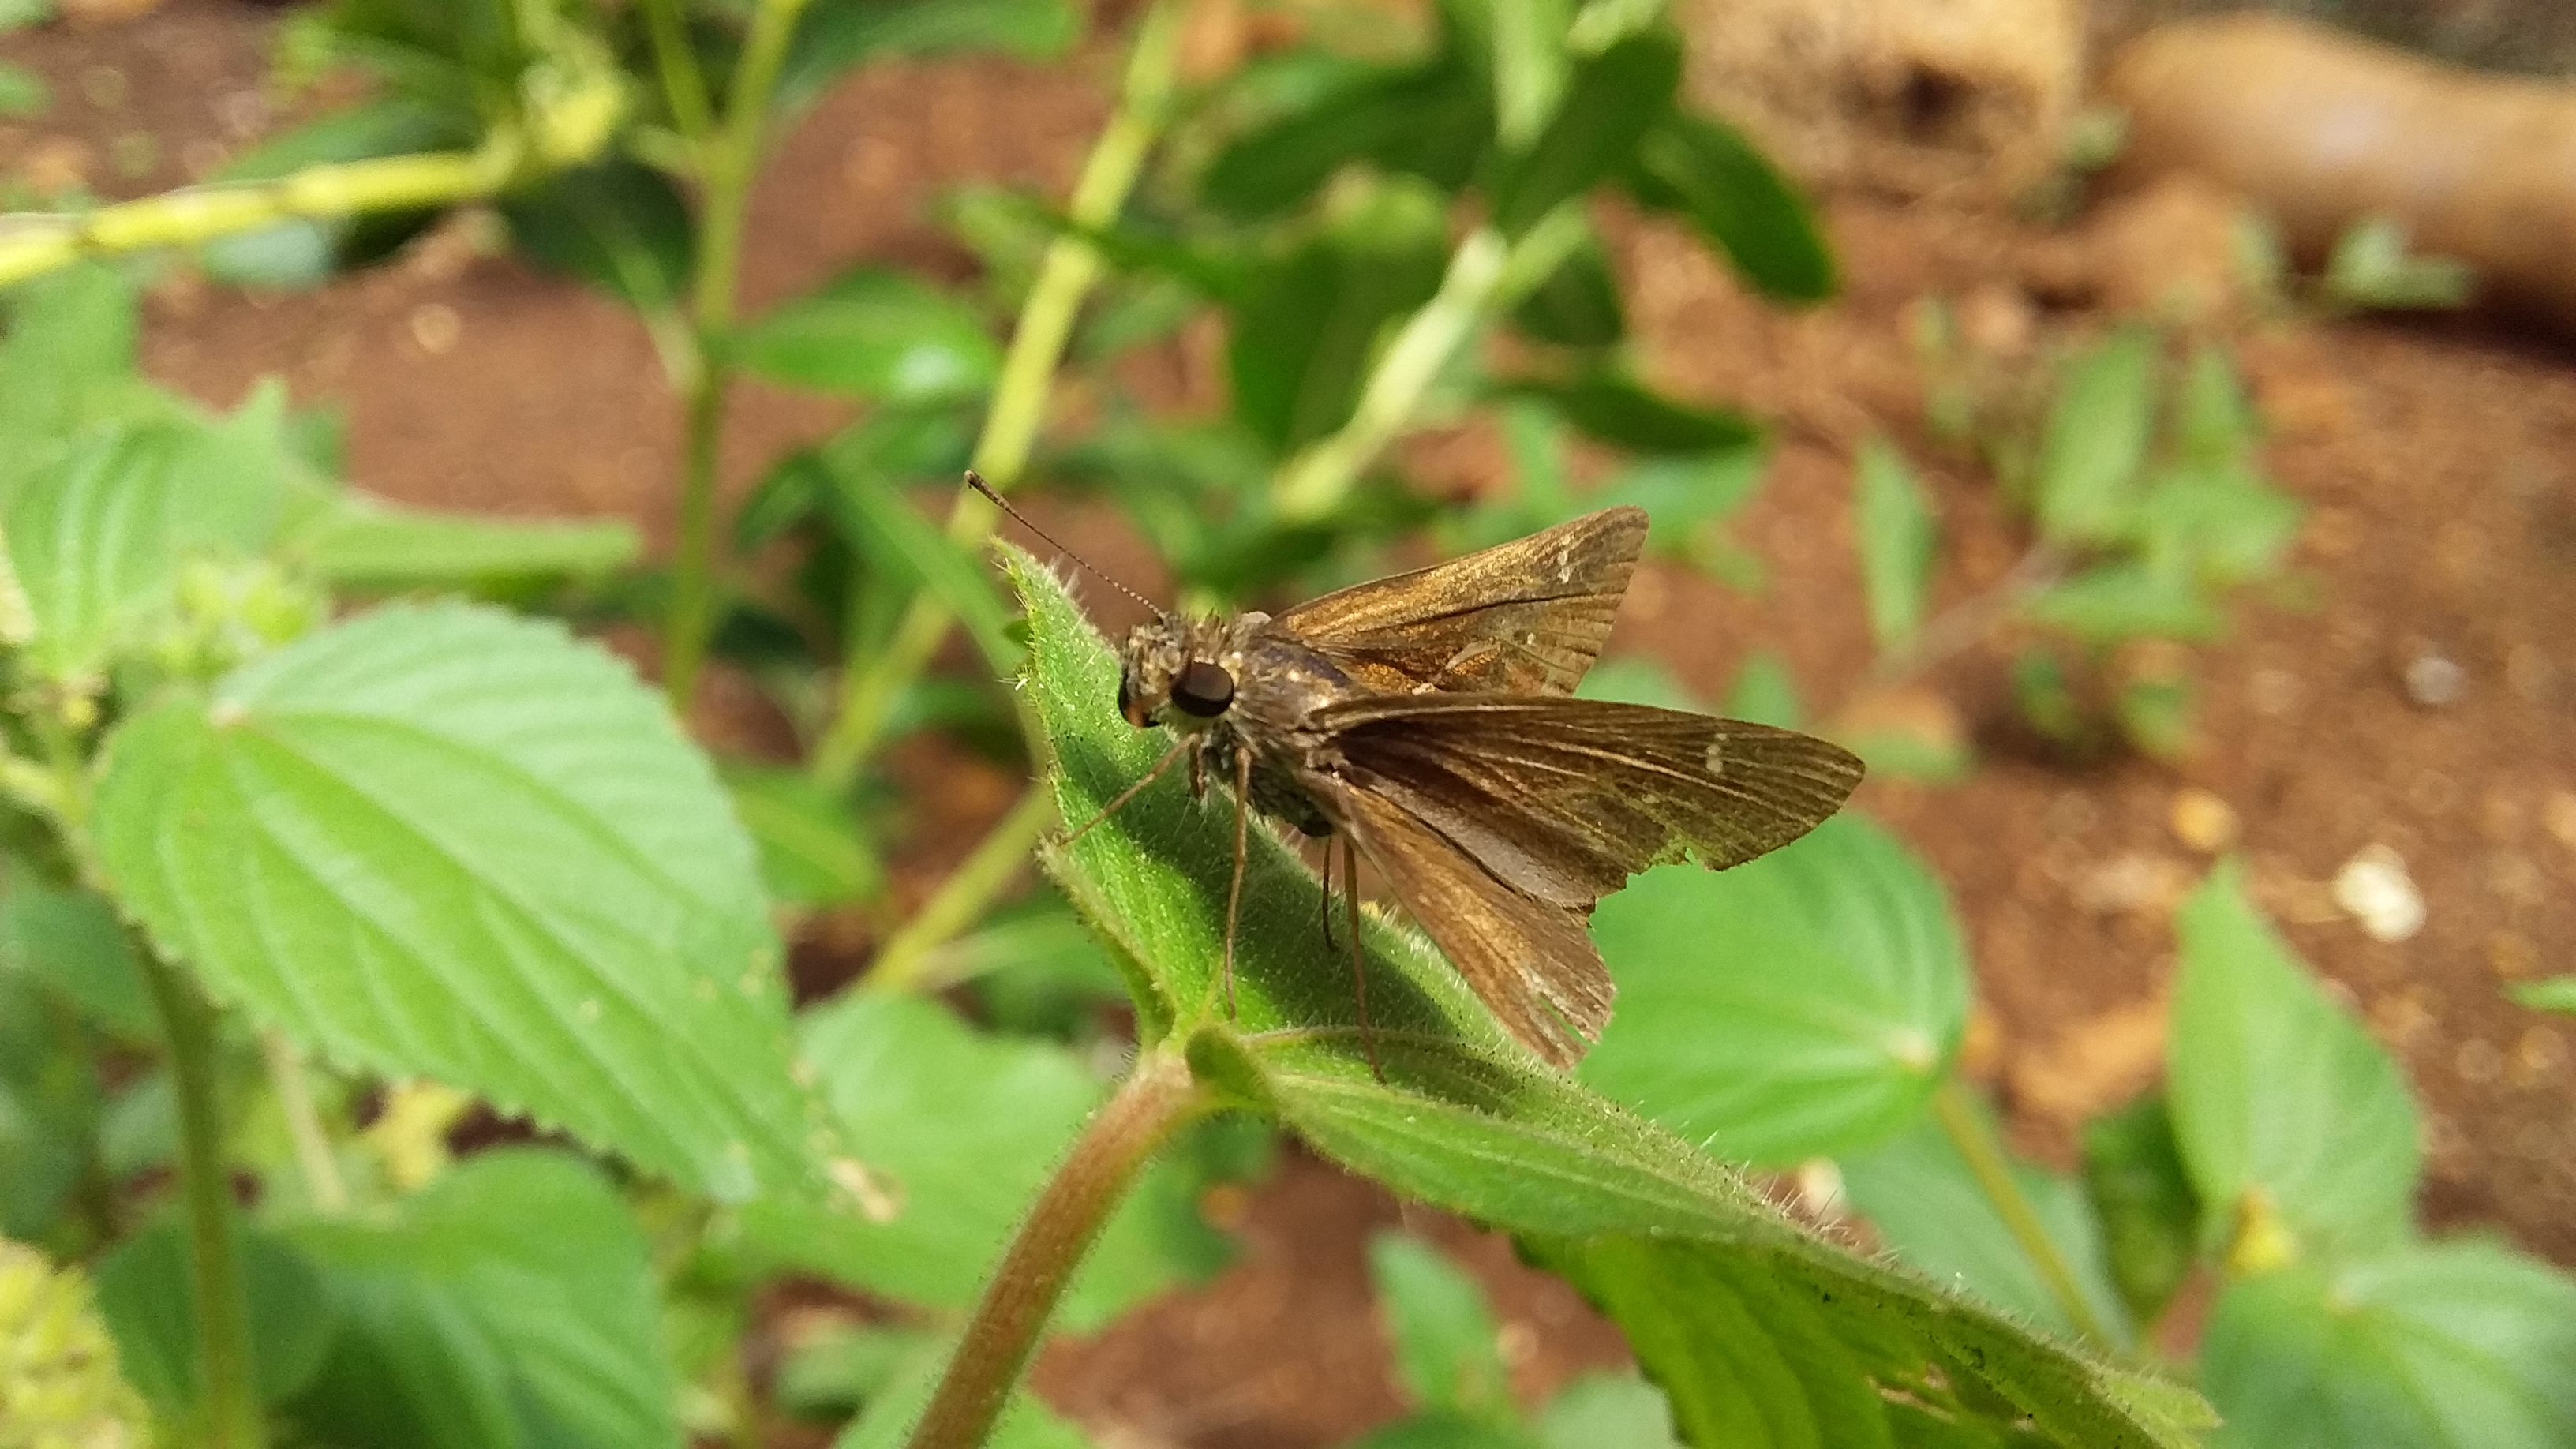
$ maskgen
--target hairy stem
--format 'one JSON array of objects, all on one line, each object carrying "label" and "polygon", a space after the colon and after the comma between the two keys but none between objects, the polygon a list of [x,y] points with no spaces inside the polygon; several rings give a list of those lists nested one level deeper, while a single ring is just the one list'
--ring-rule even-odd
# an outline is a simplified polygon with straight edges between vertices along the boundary
[{"label": "hairy stem", "polygon": [[902,990],[917,987],[936,949],[964,931],[1019,874],[1041,834],[1057,817],[1053,791],[1042,784],[1032,784],[1007,814],[993,826],[965,860],[883,946],[864,979],[871,990]]},{"label": "hairy stem", "polygon": [[265,1440],[251,1354],[247,1299],[237,1252],[229,1172],[225,1159],[213,1009],[182,969],[164,961],[145,942],[135,943],[168,1044],[180,1129],[179,1179],[190,1243],[195,1309],[202,1443],[209,1449],[254,1449]]},{"label": "hairy stem", "polygon": [[1946,1077],[1932,1097],[1935,1118],[1966,1162],[1976,1182],[2073,1327],[2096,1344],[2109,1348],[2116,1343],[2080,1286],[2070,1265],[2039,1219],[2036,1210],[2013,1177],[2003,1147],[1957,1076]]},{"label": "hairy stem", "polygon": [[716,520],[719,444],[732,370],[722,341],[735,322],[740,265],[751,185],[758,171],[772,92],[806,0],[764,0],[755,13],[726,98],[725,115],[699,154],[703,184],[690,307],[698,345],[683,388],[686,441],[670,607],[664,634],[663,686],[675,710],[686,714],[714,624],[718,543]]},{"label": "hairy stem", "polygon": [[1282,466],[1271,488],[1282,521],[1312,521],[1337,509],[1361,474],[1414,422],[1431,387],[1490,319],[1514,305],[1563,261],[1584,238],[1583,212],[1570,202],[1560,206],[1513,243],[1491,228],[1479,228],[1457,244],[1437,293],[1412,316],[1369,373],[1351,418],[1336,432],[1313,443]]},{"label": "hairy stem", "polygon": [[1140,1058],[1134,1071],[1084,1129],[1022,1223],[966,1326],[963,1336],[921,1420],[907,1442],[910,1449],[971,1449],[984,1443],[1032,1354],[1042,1328],[1093,1240],[1155,1150],[1206,1104],[1180,1055],[1160,1051]]},{"label": "hairy stem", "polygon": [[[1023,304],[988,412],[973,452],[973,466],[993,487],[1006,490],[1020,480],[1041,427],[1053,380],[1081,305],[1103,270],[1097,251],[1077,236],[1064,234],[1050,243],[1032,290]],[[1080,229],[1104,228],[1116,220],[1164,123],[1176,72],[1181,11],[1175,0],[1160,0],[1140,24],[1125,72],[1118,108],[1092,148],[1071,200],[1068,217]],[[832,789],[846,786],[876,747],[896,702],[929,665],[953,622],[952,612],[926,589],[912,600],[885,647],[871,657],[846,659],[834,717],[812,754],[814,778]],[[946,528],[951,540],[971,548],[988,535],[997,513],[981,496],[961,487]]]}]

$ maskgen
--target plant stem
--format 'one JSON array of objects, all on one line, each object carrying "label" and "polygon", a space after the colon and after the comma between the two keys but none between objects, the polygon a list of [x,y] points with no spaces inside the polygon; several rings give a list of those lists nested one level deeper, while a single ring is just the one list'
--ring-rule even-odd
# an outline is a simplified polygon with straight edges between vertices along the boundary
[{"label": "plant stem", "polygon": [[351,1201],[330,1140],[316,1107],[302,1056],[281,1032],[262,1032],[261,1043],[264,1062],[314,1207],[324,1214],[336,1216],[347,1212]]},{"label": "plant stem", "polygon": [[702,194],[690,311],[698,345],[683,385],[686,444],[670,610],[665,626],[663,674],[664,690],[676,711],[686,715],[712,630],[715,610],[717,464],[726,397],[732,377],[725,337],[735,322],[740,265],[750,189],[757,174],[772,92],[806,0],[764,0],[756,11],[726,97],[724,119],[701,149]]},{"label": "plant stem", "polygon": [[254,1449],[265,1440],[251,1356],[247,1300],[236,1251],[230,1181],[224,1150],[213,1009],[182,969],[164,961],[145,942],[137,941],[137,954],[152,992],[169,1049],[180,1127],[179,1177],[190,1239],[195,1303],[202,1442],[210,1449]]},{"label": "plant stem", "polygon": [[678,0],[642,0],[642,9],[663,90],[675,126],[681,135],[694,141],[705,136],[713,127],[713,110],[703,75],[689,46]]},{"label": "plant stem", "polygon": [[[1074,235],[1059,235],[1047,248],[1037,280],[1022,307],[973,456],[973,466],[994,488],[1006,490],[1020,480],[1043,422],[1054,374],[1066,349],[1080,306],[1103,270],[1097,251]],[[1160,0],[1143,18],[1131,49],[1117,110],[1095,142],[1071,199],[1068,216],[1078,230],[1096,230],[1114,224],[1164,123],[1176,72],[1181,11],[1175,0]],[[841,694],[832,720],[816,747],[810,767],[816,779],[830,789],[845,788],[877,745],[895,703],[928,666],[954,621],[950,609],[926,590],[912,600],[886,645],[869,657],[844,660]],[[977,494],[961,487],[946,528],[950,540],[972,548],[990,532],[997,511]]]},{"label": "plant stem", "polygon": [[2088,1339],[2107,1348],[2117,1345],[2074,1276],[2074,1272],[2011,1173],[2005,1151],[1959,1077],[1947,1076],[1931,1097],[1934,1114],[2014,1240],[2037,1271],[2069,1323]]},{"label": "plant stem", "polygon": [[290,220],[338,218],[365,212],[439,207],[495,194],[517,174],[518,146],[496,144],[475,152],[418,154],[310,167],[274,180],[187,188],[83,212],[0,216],[0,286],[10,285],[89,257],[165,247],[196,245]]},{"label": "plant stem", "polygon": [[1086,1126],[1033,1205],[983,1293],[931,1401],[907,1442],[910,1449],[972,1449],[984,1443],[1034,1350],[1039,1334],[1083,1256],[1144,1165],[1171,1133],[1207,1106],[1183,1059],[1174,1052],[1155,1052],[1141,1058],[1127,1080]]},{"label": "plant stem", "polygon": [[916,987],[935,950],[969,926],[1026,865],[1033,845],[1057,816],[1053,791],[1042,784],[1032,784],[1007,814],[993,826],[965,860],[879,951],[864,980],[871,990],[904,990]]},{"label": "plant stem", "polygon": [[1467,235],[1453,252],[1437,293],[1410,318],[1372,370],[1351,418],[1337,432],[1318,440],[1282,466],[1271,487],[1274,505],[1283,522],[1313,521],[1337,509],[1361,474],[1414,421],[1430,388],[1489,319],[1511,306],[1556,268],[1584,238],[1584,215],[1575,204],[1562,204],[1514,243],[1487,226]]}]

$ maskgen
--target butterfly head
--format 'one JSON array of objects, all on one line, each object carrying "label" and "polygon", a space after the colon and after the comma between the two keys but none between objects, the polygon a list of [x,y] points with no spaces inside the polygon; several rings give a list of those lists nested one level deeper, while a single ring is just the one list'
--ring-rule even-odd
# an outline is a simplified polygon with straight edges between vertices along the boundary
[{"label": "butterfly head", "polygon": [[1122,717],[1141,729],[1163,724],[1189,734],[1206,728],[1223,715],[1235,700],[1235,674],[1219,661],[1227,642],[1225,628],[1215,621],[1185,619],[1167,615],[1141,625],[1130,634],[1123,655],[1117,702]]}]

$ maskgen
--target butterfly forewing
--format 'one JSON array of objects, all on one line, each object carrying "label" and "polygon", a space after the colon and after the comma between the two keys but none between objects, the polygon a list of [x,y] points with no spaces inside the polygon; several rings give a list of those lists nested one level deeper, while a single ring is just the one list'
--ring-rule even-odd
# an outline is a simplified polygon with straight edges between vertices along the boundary
[{"label": "butterfly forewing", "polygon": [[1783,729],[1637,705],[1547,697],[1414,695],[1359,699],[1321,710],[1313,723],[1334,738],[1350,786],[1381,797],[1440,834],[1506,886],[1550,905],[1582,909],[1652,864],[1692,855],[1716,869],[1739,864],[1794,840],[1837,810],[1862,776],[1861,762],[1833,744]]},{"label": "butterfly forewing", "polygon": [[1429,691],[1562,695],[1570,693],[1601,651],[1646,538],[1648,515],[1636,507],[1616,507],[1448,562],[1337,591],[1290,610],[1275,621],[1368,688],[1395,694]]},{"label": "butterfly forewing", "polygon": [[1396,803],[1322,775],[1307,782],[1386,879],[1393,894],[1511,1034],[1553,1065],[1571,1066],[1608,1023],[1613,995],[1612,981],[1586,930],[1585,912],[1545,903],[1513,890],[1483,869],[1443,835]]}]

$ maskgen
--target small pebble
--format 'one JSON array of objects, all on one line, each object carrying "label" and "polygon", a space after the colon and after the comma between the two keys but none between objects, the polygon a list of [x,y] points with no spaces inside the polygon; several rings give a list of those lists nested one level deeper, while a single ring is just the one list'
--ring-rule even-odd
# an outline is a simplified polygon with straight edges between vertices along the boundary
[{"label": "small pebble", "polygon": [[2427,652],[2412,658],[2404,668],[2404,682],[2408,696],[2417,704],[2430,708],[2440,708],[2456,703],[2464,693],[2467,679],[2466,672],[2458,663],[2439,653]]},{"label": "small pebble", "polygon": [[2427,915],[2422,895],[2409,876],[2402,858],[2388,846],[2375,844],[2364,848],[2342,867],[2331,885],[2335,903],[2358,923],[2373,940],[2398,943],[2420,932]]},{"label": "small pebble", "polygon": [[409,331],[416,343],[430,355],[442,355],[452,350],[461,338],[462,319],[454,308],[442,303],[427,303],[413,309],[408,320]]},{"label": "small pebble", "polygon": [[2240,828],[2238,816],[2227,802],[2212,792],[2198,787],[2186,787],[2175,794],[2169,813],[2169,824],[2176,837],[2188,847],[2203,854],[2216,855],[2236,842]]}]

